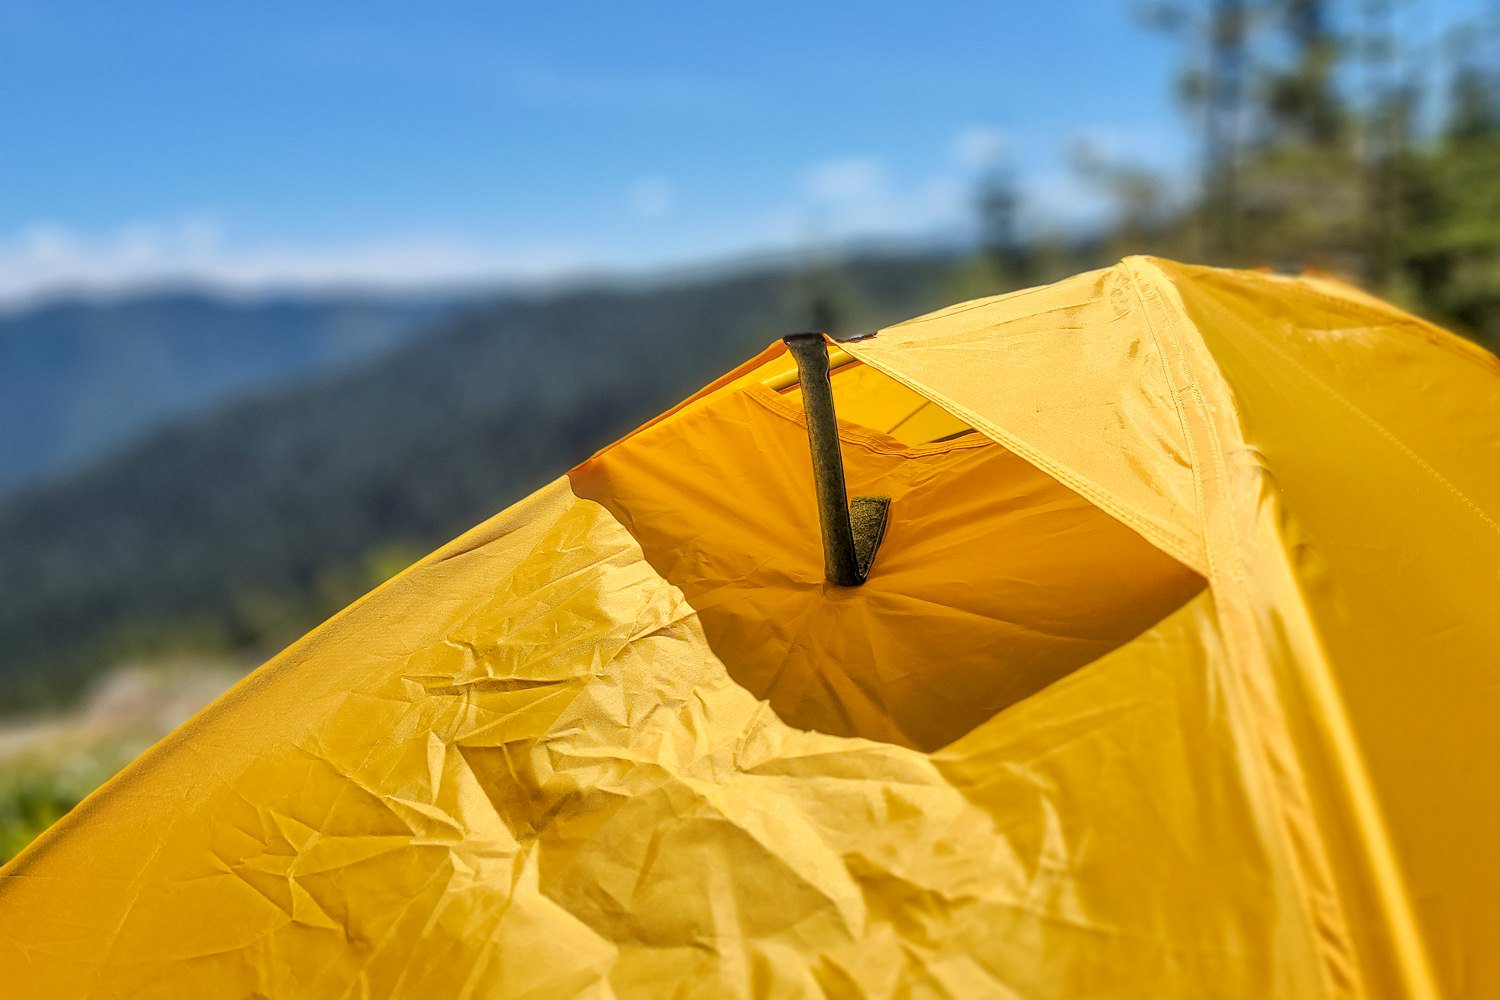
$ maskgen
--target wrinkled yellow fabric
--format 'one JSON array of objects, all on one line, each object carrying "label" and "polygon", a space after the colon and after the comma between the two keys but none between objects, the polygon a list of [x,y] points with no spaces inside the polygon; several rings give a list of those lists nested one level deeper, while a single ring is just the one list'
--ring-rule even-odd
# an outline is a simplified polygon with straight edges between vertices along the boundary
[{"label": "wrinkled yellow fabric", "polygon": [[[876,559],[881,570],[856,589],[827,584],[800,401],[757,385],[718,394],[710,404],[647,429],[576,469],[570,477],[577,495],[602,502],[641,543],[646,557],[698,612],[713,651],[735,679],[796,726],[839,735],[857,735],[929,750],[948,744],[1002,709],[1147,630],[1203,587],[1201,578],[1050,477],[980,434],[914,446],[865,427],[842,426],[841,450],[850,491],[890,497],[888,527]],[[885,396],[869,377],[852,377],[835,375],[835,399]],[[891,421],[912,429],[910,400],[893,400]]]},{"label": "wrinkled yellow fabric", "polygon": [[[1163,624],[933,756],[883,743],[796,731],[726,674],[680,593],[653,572],[630,535],[599,505],[569,498],[560,484],[539,501],[552,516],[545,528],[496,523],[366,601],[168,740],[10,869],[0,916],[10,986],[31,995],[164,996],[658,996],[888,995],[913,990],[951,996],[1109,992],[1143,997],[1233,984],[1251,995],[1316,996],[1316,969],[1281,862],[1252,819],[1261,808],[1236,776],[1234,747],[1207,663],[1218,655],[1210,607],[1199,599]],[[395,620],[400,633],[373,644],[359,634]],[[72,847],[96,829],[92,851]]]},{"label": "wrinkled yellow fabric", "polygon": [[1162,264],[1185,306],[1184,318],[1212,356],[1237,410],[1239,428],[1225,450],[1225,498],[1246,578],[1240,598],[1262,621],[1296,754],[1306,761],[1320,828],[1353,919],[1376,905],[1391,912],[1388,931],[1368,929],[1363,960],[1377,967],[1394,950],[1406,950],[1446,996],[1500,996],[1500,952],[1492,944],[1500,930],[1500,785],[1500,522],[1500,361],[1445,332],[1330,285]]},{"label": "wrinkled yellow fabric", "polygon": [[[1258,748],[1250,764],[1274,792],[1274,812],[1317,929],[1334,989],[1355,994],[1500,996],[1500,953],[1489,944],[1500,925],[1500,867],[1493,862],[1500,792],[1476,775],[1494,773],[1500,742],[1490,738],[1500,713],[1500,362],[1471,344],[1324,278],[1297,280],[1133,257],[1106,271],[913,321],[846,349],[1012,446],[1083,494],[1095,498],[1187,563],[1207,572],[1229,655],[1224,677],[1242,730]],[[1061,373],[1071,351],[1087,379],[1105,371],[1090,400],[1077,401]],[[1092,447],[1129,426],[1137,429],[1119,452]],[[1124,315],[1118,324],[1076,324],[1073,316]],[[987,354],[982,345],[993,339],[1010,346]]]},{"label": "wrinkled yellow fabric", "polygon": [[[869,402],[858,421],[909,448],[938,430],[901,431],[897,411],[925,400],[996,442],[945,454],[995,457],[1002,491],[1027,480],[1087,525],[1086,499],[1157,547],[1141,561],[1208,587],[1133,638],[1123,635],[934,750],[796,727],[750,690],[684,569],[661,558],[661,514],[641,505],[674,476],[627,464],[595,503],[561,480],[428,557],[284,652],[109,783],[0,872],[0,963],[8,996],[1277,996],[1490,996],[1500,992],[1495,844],[1500,596],[1500,370],[1491,356],[1323,279],[1297,281],[1133,259],[1052,287],[960,306],[846,346],[864,364]],[[775,347],[574,473],[579,482],[652,441],[699,433],[732,401],[749,407],[786,355]],[[792,445],[758,418],[724,424],[714,467]],[[681,495],[679,513],[735,509],[736,484]],[[934,668],[942,648],[907,650],[915,675]],[[965,473],[946,466],[940,490],[963,490]],[[899,534],[876,560],[900,566]]]}]

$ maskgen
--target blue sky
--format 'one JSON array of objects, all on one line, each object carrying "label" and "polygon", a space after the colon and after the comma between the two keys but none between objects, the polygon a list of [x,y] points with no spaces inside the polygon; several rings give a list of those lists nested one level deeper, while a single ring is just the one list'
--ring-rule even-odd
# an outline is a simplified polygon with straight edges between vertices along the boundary
[{"label": "blue sky", "polygon": [[556,276],[597,268],[638,270],[766,250],[794,250],[855,236],[944,238],[964,231],[975,174],[1002,149],[1018,170],[1034,224],[1076,226],[1101,212],[1100,200],[1068,169],[1070,146],[1086,140],[1110,155],[1180,170],[1192,149],[1171,89],[1180,53],[1133,21],[1131,0],[1034,0],[1028,3],[551,3],[547,4],[198,2],[116,5],[4,0],[0,15],[0,301],[76,284],[107,288],[185,277],[246,287],[349,282],[389,287],[437,281]]}]

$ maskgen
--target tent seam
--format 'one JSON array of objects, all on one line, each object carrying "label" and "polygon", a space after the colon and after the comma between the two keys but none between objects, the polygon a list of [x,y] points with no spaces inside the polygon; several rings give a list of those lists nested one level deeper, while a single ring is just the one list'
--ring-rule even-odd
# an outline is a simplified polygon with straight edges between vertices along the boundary
[{"label": "tent seam", "polygon": [[[1337,934],[1343,954],[1331,950],[1330,944],[1314,932],[1312,948],[1324,958],[1319,964],[1320,977],[1328,996],[1346,993],[1333,978],[1331,963],[1351,968],[1357,985],[1355,995],[1366,993],[1347,921],[1328,862],[1328,850],[1310,803],[1305,775],[1286,731],[1285,715],[1277,704],[1278,732],[1273,734],[1247,714],[1241,714],[1254,736],[1261,765],[1260,781],[1277,804],[1286,859],[1301,889],[1297,894],[1309,931],[1322,927]],[[1192,428],[1201,428],[1216,485],[1221,492],[1227,483],[1222,449],[1213,430],[1198,378],[1188,365],[1180,331],[1175,329],[1177,317],[1165,307],[1159,310],[1175,349],[1184,384],[1180,389],[1175,383],[1154,311],[1141,286],[1152,285],[1152,291],[1162,295],[1148,276],[1141,273],[1137,260],[1123,262],[1147,326],[1156,346],[1190,453],[1203,544],[1209,565],[1209,585],[1218,602],[1230,603],[1249,588],[1236,539],[1222,555],[1212,541],[1206,471]],[[1324,871],[1317,874],[1308,870],[1308,861],[1297,848],[1296,828],[1305,824],[1313,836]],[[1312,884],[1325,882],[1328,896],[1337,903],[1337,925],[1330,926],[1328,917],[1320,918]],[[1296,779],[1277,778],[1271,743],[1281,743],[1280,751],[1294,767]],[[1231,616],[1220,616],[1220,623],[1244,632],[1258,645],[1262,645],[1253,627],[1243,630]],[[1238,643],[1226,641],[1223,648],[1232,661],[1241,661]],[[1231,578],[1233,589],[1216,586],[1222,572]],[[1244,671],[1235,670],[1235,688],[1243,687]],[[1190,416],[1184,397],[1190,395],[1196,410]],[[1294,779],[1297,787],[1287,787]]]},{"label": "tent seam", "polygon": [[1491,374],[1500,373],[1500,360],[1480,345],[1413,314],[1387,304],[1383,308],[1351,296],[1339,296],[1313,285],[1299,276],[1285,279],[1256,272],[1217,268],[1207,268],[1218,282],[1227,281],[1225,275],[1243,275],[1274,286],[1284,283],[1294,286],[1301,293],[1337,307],[1351,310],[1380,324],[1419,335],[1424,342],[1436,347]]},{"label": "tent seam", "polygon": [[1335,402],[1373,430],[1403,456],[1414,464],[1496,533],[1500,535],[1500,524],[1477,502],[1419,454],[1398,435],[1373,415],[1341,393],[1286,350],[1253,328],[1250,333],[1257,343],[1278,357],[1290,368],[1298,372]]}]

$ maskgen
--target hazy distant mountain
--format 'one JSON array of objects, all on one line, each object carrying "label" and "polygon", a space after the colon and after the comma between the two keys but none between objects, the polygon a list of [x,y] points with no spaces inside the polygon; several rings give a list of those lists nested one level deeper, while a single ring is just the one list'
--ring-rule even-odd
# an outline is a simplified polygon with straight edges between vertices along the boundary
[{"label": "hazy distant mountain", "polygon": [[437,296],[396,298],[311,297],[242,302],[181,291],[110,301],[69,300],[0,314],[0,492],[73,465],[125,441],[162,420],[247,391],[327,371],[381,353],[455,307],[454,301]]},{"label": "hazy distant mountain", "polygon": [[806,326],[815,301],[849,332],[904,318],[956,299],[959,264],[949,256],[922,256],[858,262],[815,278],[775,268],[650,288],[601,288],[504,300],[457,315],[439,329],[356,369],[230,405],[204,419],[180,422],[86,469],[21,493],[0,506],[0,696],[15,705],[55,698],[123,652],[169,644],[270,647],[282,643],[375,582],[374,578],[497,511],[784,334]]}]

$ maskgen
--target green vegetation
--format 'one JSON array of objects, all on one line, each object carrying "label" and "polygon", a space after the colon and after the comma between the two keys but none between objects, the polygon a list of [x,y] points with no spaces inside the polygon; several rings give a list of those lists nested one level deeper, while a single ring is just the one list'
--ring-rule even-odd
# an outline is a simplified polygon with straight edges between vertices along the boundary
[{"label": "green vegetation", "polygon": [[1200,197],[1168,209],[1163,180],[1128,164],[1087,163],[1092,173],[1120,197],[1121,225],[1114,246],[1237,266],[1318,267],[1358,281],[1369,289],[1495,347],[1500,344],[1500,10],[1457,24],[1431,43],[1403,36],[1402,0],[1372,0],[1353,7],[1324,0],[1213,0],[1205,6],[1167,0],[1146,6],[1146,22],[1176,39],[1184,50],[1180,97],[1200,136]]},{"label": "green vegetation", "polygon": [[110,770],[102,770],[99,774],[71,783],[60,782],[52,775],[32,771],[11,775],[0,781],[0,862],[7,860],[68,811],[97,784],[109,776]]},{"label": "green vegetation", "polygon": [[651,287],[606,287],[503,300],[472,310],[362,368],[235,404],[189,423],[175,424],[101,463],[0,503],[0,681],[13,709],[57,703],[111,662],[183,652],[273,651],[410,560],[507,505],[761,348],[781,332],[806,327],[812,302],[851,331],[951,302],[959,263],[949,255],[871,258],[828,268],[815,287],[801,268],[780,267]]},{"label": "green vegetation", "polygon": [[8,720],[0,724],[0,863],[12,856],[120,768],[234,682],[243,673],[243,664],[198,660],[175,660],[150,667],[128,667],[114,670],[91,686],[68,714]]},{"label": "green vegetation", "polygon": [[227,397],[325,373],[379,354],[464,304],[458,296],[359,297],[328,295],[237,301],[202,292],[151,293],[117,301],[82,299],[0,310],[0,443],[0,490],[8,490],[88,459],[167,418],[201,409]]}]

